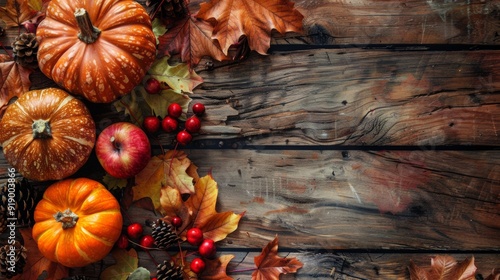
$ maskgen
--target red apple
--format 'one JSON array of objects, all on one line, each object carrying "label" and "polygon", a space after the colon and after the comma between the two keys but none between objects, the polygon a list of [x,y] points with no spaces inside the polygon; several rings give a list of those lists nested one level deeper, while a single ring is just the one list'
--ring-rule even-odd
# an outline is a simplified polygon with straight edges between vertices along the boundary
[{"label": "red apple", "polygon": [[134,176],[144,169],[148,163],[151,157],[151,148],[149,140],[146,134],[140,127],[128,122],[118,122],[106,127],[99,135],[95,147],[96,155],[104,170],[112,176],[116,178],[129,178]]}]

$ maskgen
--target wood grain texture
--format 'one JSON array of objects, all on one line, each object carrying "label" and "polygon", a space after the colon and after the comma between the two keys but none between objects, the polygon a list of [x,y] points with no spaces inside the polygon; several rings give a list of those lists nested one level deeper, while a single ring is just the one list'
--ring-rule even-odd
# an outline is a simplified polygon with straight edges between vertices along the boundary
[{"label": "wood grain texture", "polygon": [[493,51],[480,51],[474,52],[418,51],[402,52],[367,50],[354,48],[339,50],[318,49],[293,52],[281,52],[268,56],[254,56],[238,64],[224,65],[212,71],[204,72],[199,70],[205,81],[193,94],[194,102],[204,102],[207,106],[207,114],[202,124],[202,135],[197,139],[252,137],[250,144],[261,145],[477,145],[496,145],[500,142],[498,132],[500,117],[499,72],[500,53]]},{"label": "wood grain texture", "polygon": [[[356,252],[336,251],[324,252],[317,251],[289,252],[279,250],[278,255],[283,257],[296,258],[305,264],[296,274],[283,275],[280,279],[287,280],[293,279],[346,280],[371,280],[375,279],[392,280],[409,279],[407,270],[410,260],[414,261],[418,266],[427,267],[430,263],[430,259],[437,255],[430,253],[397,253],[375,252]],[[247,252],[226,250],[218,253],[222,255],[233,255],[234,257],[228,265],[228,275],[236,279],[251,279],[252,270],[246,271],[239,271],[254,268],[254,258],[261,252]],[[477,273],[484,279],[490,274],[492,269],[498,266],[500,259],[499,254],[477,254],[453,253],[449,254],[458,261],[462,261],[473,256],[477,267]],[[144,252],[138,251],[139,265],[148,269],[153,273],[157,273],[154,262],[159,263],[168,258],[166,252],[151,251],[152,258]],[[70,275],[83,275],[94,279],[99,273],[102,267],[107,267],[115,262],[110,256],[102,261],[85,267],[73,269]]]}]

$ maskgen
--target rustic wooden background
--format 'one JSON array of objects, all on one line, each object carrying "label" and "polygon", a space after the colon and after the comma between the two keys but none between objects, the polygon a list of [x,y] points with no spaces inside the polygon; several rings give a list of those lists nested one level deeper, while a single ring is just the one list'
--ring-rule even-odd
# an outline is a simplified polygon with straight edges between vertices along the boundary
[{"label": "rustic wooden background", "polygon": [[[240,63],[215,63],[213,68],[207,68],[204,60],[195,70],[205,79],[192,96],[194,102],[206,103],[207,113],[203,120],[202,132],[185,151],[198,168],[200,175],[212,173],[219,186],[219,210],[246,211],[238,230],[219,245],[221,251],[234,253],[231,269],[253,267],[253,257],[278,234],[282,256],[297,256],[305,265],[296,275],[283,278],[290,279],[408,279],[407,265],[411,259],[420,265],[429,265],[431,255],[448,254],[460,260],[474,255],[479,274],[484,277],[500,263],[500,2],[470,0],[388,1],[370,0],[298,0],[294,6],[304,15],[305,34],[275,35],[268,56],[253,54]],[[98,115],[98,130],[102,130],[110,121],[126,119],[107,105],[89,105]],[[96,276],[104,264],[100,263],[72,273]],[[34,89],[51,85],[42,74],[32,75]],[[129,212],[138,220],[153,214],[133,207]],[[18,30],[10,30],[0,41],[7,48]],[[161,145],[170,147],[172,135],[159,135]],[[248,279],[251,272],[231,274],[237,279]],[[1,158],[0,174],[6,174],[7,163]],[[141,255],[145,267],[150,257]],[[92,158],[86,168],[95,167]],[[195,7],[201,1],[194,1],[190,4]]]}]

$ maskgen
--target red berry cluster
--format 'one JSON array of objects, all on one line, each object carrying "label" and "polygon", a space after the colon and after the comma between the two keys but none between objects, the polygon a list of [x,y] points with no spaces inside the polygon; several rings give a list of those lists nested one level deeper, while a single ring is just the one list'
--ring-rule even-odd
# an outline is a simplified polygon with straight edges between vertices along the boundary
[{"label": "red berry cluster", "polygon": [[202,272],[205,268],[205,262],[203,258],[207,258],[211,258],[215,256],[216,250],[215,242],[211,239],[203,237],[203,233],[201,229],[194,227],[188,230],[186,234],[187,240],[190,244],[194,246],[198,246],[198,253],[202,258],[198,257],[191,261],[190,267],[192,271],[198,274]]},{"label": "red berry cluster", "polygon": [[127,228],[127,233],[121,235],[116,243],[117,248],[126,249],[129,245],[129,238],[133,240],[138,240],[140,245],[144,248],[153,248],[155,240],[150,234],[144,234],[143,226],[139,223],[131,223]]},{"label": "red berry cluster", "polygon": [[182,114],[182,107],[177,103],[171,103],[167,109],[168,115],[161,120],[156,116],[148,116],[144,118],[143,125],[144,130],[149,133],[157,133],[161,128],[164,132],[171,133],[177,131],[176,140],[182,145],[186,145],[190,143],[192,139],[192,134],[199,132],[201,125],[200,117],[205,113],[205,106],[201,103],[194,104],[192,108],[194,115],[188,118],[187,119],[184,124],[184,129],[180,129],[179,119]]}]

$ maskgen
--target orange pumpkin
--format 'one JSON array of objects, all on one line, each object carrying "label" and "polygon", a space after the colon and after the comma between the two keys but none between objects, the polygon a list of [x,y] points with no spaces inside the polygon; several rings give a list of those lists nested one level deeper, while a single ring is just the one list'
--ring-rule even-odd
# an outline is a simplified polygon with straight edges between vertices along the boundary
[{"label": "orange pumpkin", "polygon": [[38,26],[36,35],[41,39],[37,55],[40,69],[43,73],[73,94],[82,95],[88,100],[98,103],[109,103],[130,92],[135,86],[139,84],[156,57],[156,38],[153,32],[149,15],[141,5],[135,1],[129,0],[52,0],[48,6],[45,19]]},{"label": "orange pumpkin", "polygon": [[81,267],[100,260],[108,254],[119,237],[122,229],[122,217],[119,203],[109,191],[99,182],[85,178],[67,179],[54,183],[45,190],[43,197],[36,207],[34,213],[35,224],[32,231],[32,235],[41,253],[48,259],[68,267]]},{"label": "orange pumpkin", "polygon": [[26,92],[7,108],[0,122],[0,140],[6,160],[24,177],[35,181],[57,180],[67,177],[75,173],[89,158],[96,140],[96,131],[95,124],[90,113],[84,103],[60,89],[53,88]]}]

